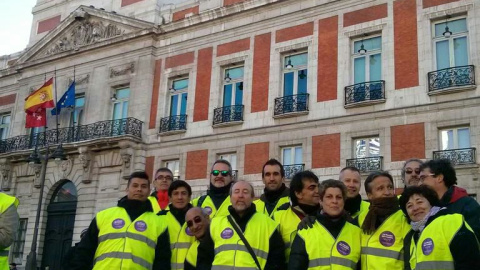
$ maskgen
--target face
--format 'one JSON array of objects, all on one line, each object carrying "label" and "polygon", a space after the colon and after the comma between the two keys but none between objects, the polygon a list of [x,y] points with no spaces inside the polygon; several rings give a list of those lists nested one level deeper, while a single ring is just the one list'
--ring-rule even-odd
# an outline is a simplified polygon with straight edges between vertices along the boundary
[{"label": "face", "polygon": [[338,216],[343,212],[344,206],[344,200],[341,189],[339,188],[335,188],[331,187],[326,189],[322,202],[323,211],[327,214],[331,216]]},{"label": "face", "polygon": [[186,213],[186,217],[185,218],[187,226],[195,237],[198,239],[202,238],[204,236],[210,222],[208,215],[207,216],[203,215],[203,214],[201,210],[197,208],[193,208]]},{"label": "face", "polygon": [[[229,170],[230,169],[228,165],[223,163],[218,163],[213,166],[210,176],[210,180],[213,185],[214,186],[218,188],[226,186],[231,182],[232,182],[232,178],[231,173]],[[218,175],[214,175],[213,171],[218,171]],[[228,175],[224,175],[221,173],[226,173],[224,172],[228,172]]]},{"label": "face", "polygon": [[191,196],[189,196],[187,189],[184,187],[180,187],[174,190],[173,189],[170,199],[170,201],[174,207],[178,209],[182,209],[186,207],[188,205]]},{"label": "face", "polygon": [[407,163],[405,167],[405,177],[404,182],[405,186],[416,186],[420,185],[420,177],[419,179],[420,171],[420,163],[416,161],[410,161],[412,162]]},{"label": "face", "polygon": [[433,172],[428,168],[424,168],[420,173],[420,177],[419,175],[420,180],[420,184],[429,186],[435,190],[437,190],[438,187],[440,183],[439,182],[439,178],[442,176],[435,176]]},{"label": "face", "polygon": [[303,188],[301,192],[295,192],[298,202],[302,204],[309,205],[318,205],[320,201],[319,188],[318,184],[314,181],[308,179],[304,179],[303,181],[302,179],[303,187]]},{"label": "face", "polygon": [[428,213],[432,207],[429,202],[426,198],[419,194],[413,194],[409,199],[406,205],[406,207],[407,213],[411,220],[416,222],[422,220]]},{"label": "face", "polygon": [[349,198],[353,198],[357,196],[359,194],[361,186],[361,178],[359,173],[355,171],[349,170],[348,169],[342,172],[341,172],[339,177],[342,182],[344,183],[347,188],[347,197]]},{"label": "face", "polygon": [[167,171],[159,171],[155,176],[154,184],[157,191],[163,191],[168,190],[169,187],[173,180],[173,175],[171,174]]},{"label": "face", "polygon": [[272,191],[277,190],[281,187],[284,179],[281,175],[281,169],[279,165],[266,165],[264,169],[263,183],[265,184],[265,188]]},{"label": "face", "polygon": [[127,194],[127,198],[130,200],[135,200],[146,201],[148,197],[150,191],[150,187],[149,182],[147,179],[137,178],[132,178],[129,185],[128,185],[126,190]]},{"label": "face", "polygon": [[371,189],[371,193],[367,193],[367,198],[368,196],[369,200],[387,197],[391,197],[395,196],[393,184],[388,177],[384,176],[378,176],[369,184]]},{"label": "face", "polygon": [[250,207],[253,199],[252,196],[252,190],[249,184],[248,184],[244,182],[237,182],[239,183],[235,183],[232,189],[232,193],[231,198],[232,207],[236,210],[237,213],[243,213],[246,209]]}]

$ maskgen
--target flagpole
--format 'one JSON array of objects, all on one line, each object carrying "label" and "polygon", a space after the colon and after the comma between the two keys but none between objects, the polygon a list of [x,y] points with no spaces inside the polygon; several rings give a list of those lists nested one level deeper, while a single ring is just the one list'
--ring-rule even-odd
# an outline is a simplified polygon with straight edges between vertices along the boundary
[{"label": "flagpole", "polygon": [[[76,124],[75,111],[76,102],[75,101],[75,97],[74,95],[73,111],[73,125],[75,128]],[[76,73],[75,64],[73,67],[73,83],[77,84],[76,83]]]},{"label": "flagpole", "polygon": [[58,108],[57,90],[56,75],[56,68],[55,66],[54,79],[55,97],[56,104],[55,108],[56,112],[56,142],[59,143],[59,139],[58,141],[59,135],[59,130],[58,113],[59,115]]}]

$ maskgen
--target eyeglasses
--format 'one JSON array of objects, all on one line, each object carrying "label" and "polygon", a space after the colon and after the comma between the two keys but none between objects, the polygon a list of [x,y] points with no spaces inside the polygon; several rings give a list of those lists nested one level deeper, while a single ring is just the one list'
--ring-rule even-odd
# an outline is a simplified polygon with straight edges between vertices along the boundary
[{"label": "eyeglasses", "polygon": [[435,174],[425,174],[427,175],[423,175],[419,176],[420,181],[423,181],[430,176],[435,176]]},{"label": "eyeglasses", "polygon": [[156,178],[154,179],[157,180],[163,180],[172,181],[173,179],[173,178],[169,176],[165,176],[161,175]]},{"label": "eyeglasses", "polygon": [[202,218],[199,216],[197,216],[192,219],[194,220],[190,220],[186,222],[187,226],[187,227],[191,228],[189,227],[193,227],[194,224],[198,224],[202,222]]},{"label": "eyeglasses", "polygon": [[412,174],[414,172],[418,175],[420,174],[421,170],[418,168],[414,170],[413,170],[409,168],[407,168],[406,170],[405,168],[405,173],[408,174]]},{"label": "eyeglasses", "polygon": [[230,175],[230,171],[226,170],[221,171],[219,170],[212,170],[211,173],[212,175],[217,176],[220,174],[225,177]]}]

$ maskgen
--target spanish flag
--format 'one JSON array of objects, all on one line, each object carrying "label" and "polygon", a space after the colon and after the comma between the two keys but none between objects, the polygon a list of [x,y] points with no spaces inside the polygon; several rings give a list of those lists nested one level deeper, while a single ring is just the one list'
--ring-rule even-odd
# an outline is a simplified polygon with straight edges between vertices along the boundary
[{"label": "spanish flag", "polygon": [[38,108],[54,108],[54,101],[52,93],[53,78],[50,78],[44,85],[37,90],[30,94],[25,100],[25,106],[24,108],[26,112],[32,113],[36,112]]}]

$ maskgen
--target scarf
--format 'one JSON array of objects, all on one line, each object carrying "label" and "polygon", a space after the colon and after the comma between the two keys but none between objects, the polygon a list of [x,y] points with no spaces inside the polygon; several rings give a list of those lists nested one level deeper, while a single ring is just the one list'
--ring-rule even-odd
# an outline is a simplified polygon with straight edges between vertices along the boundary
[{"label": "scarf", "polygon": [[344,209],[351,215],[355,214],[356,213],[360,210],[360,207],[362,200],[361,196],[358,193],[358,195],[352,198],[348,198],[346,199]]},{"label": "scarf", "polygon": [[445,209],[437,206],[435,206],[430,209],[430,210],[425,216],[422,220],[418,221],[412,221],[411,224],[411,229],[417,232],[422,232],[425,227],[427,222],[430,217],[436,215],[440,210]]},{"label": "scarf", "polygon": [[212,200],[214,204],[216,209],[218,209],[224,201],[229,195],[230,189],[233,183],[233,181],[228,184],[228,185],[221,187],[216,187],[212,184],[210,183],[208,194]]},{"label": "scarf", "polygon": [[168,206],[169,203],[168,190],[160,190],[158,191],[157,192],[157,200],[161,209],[163,210],[164,209]]},{"label": "scarf", "polygon": [[377,228],[380,224],[376,221],[387,219],[386,218],[399,210],[399,204],[397,196],[392,196],[394,197],[379,198],[371,200],[369,210],[362,225],[362,229],[365,234],[373,234]]},{"label": "scarf", "polygon": [[282,195],[286,188],[285,184],[282,184],[282,185],[279,189],[275,190],[267,190],[265,187],[264,191],[264,195],[265,201],[272,203],[276,203]]}]

